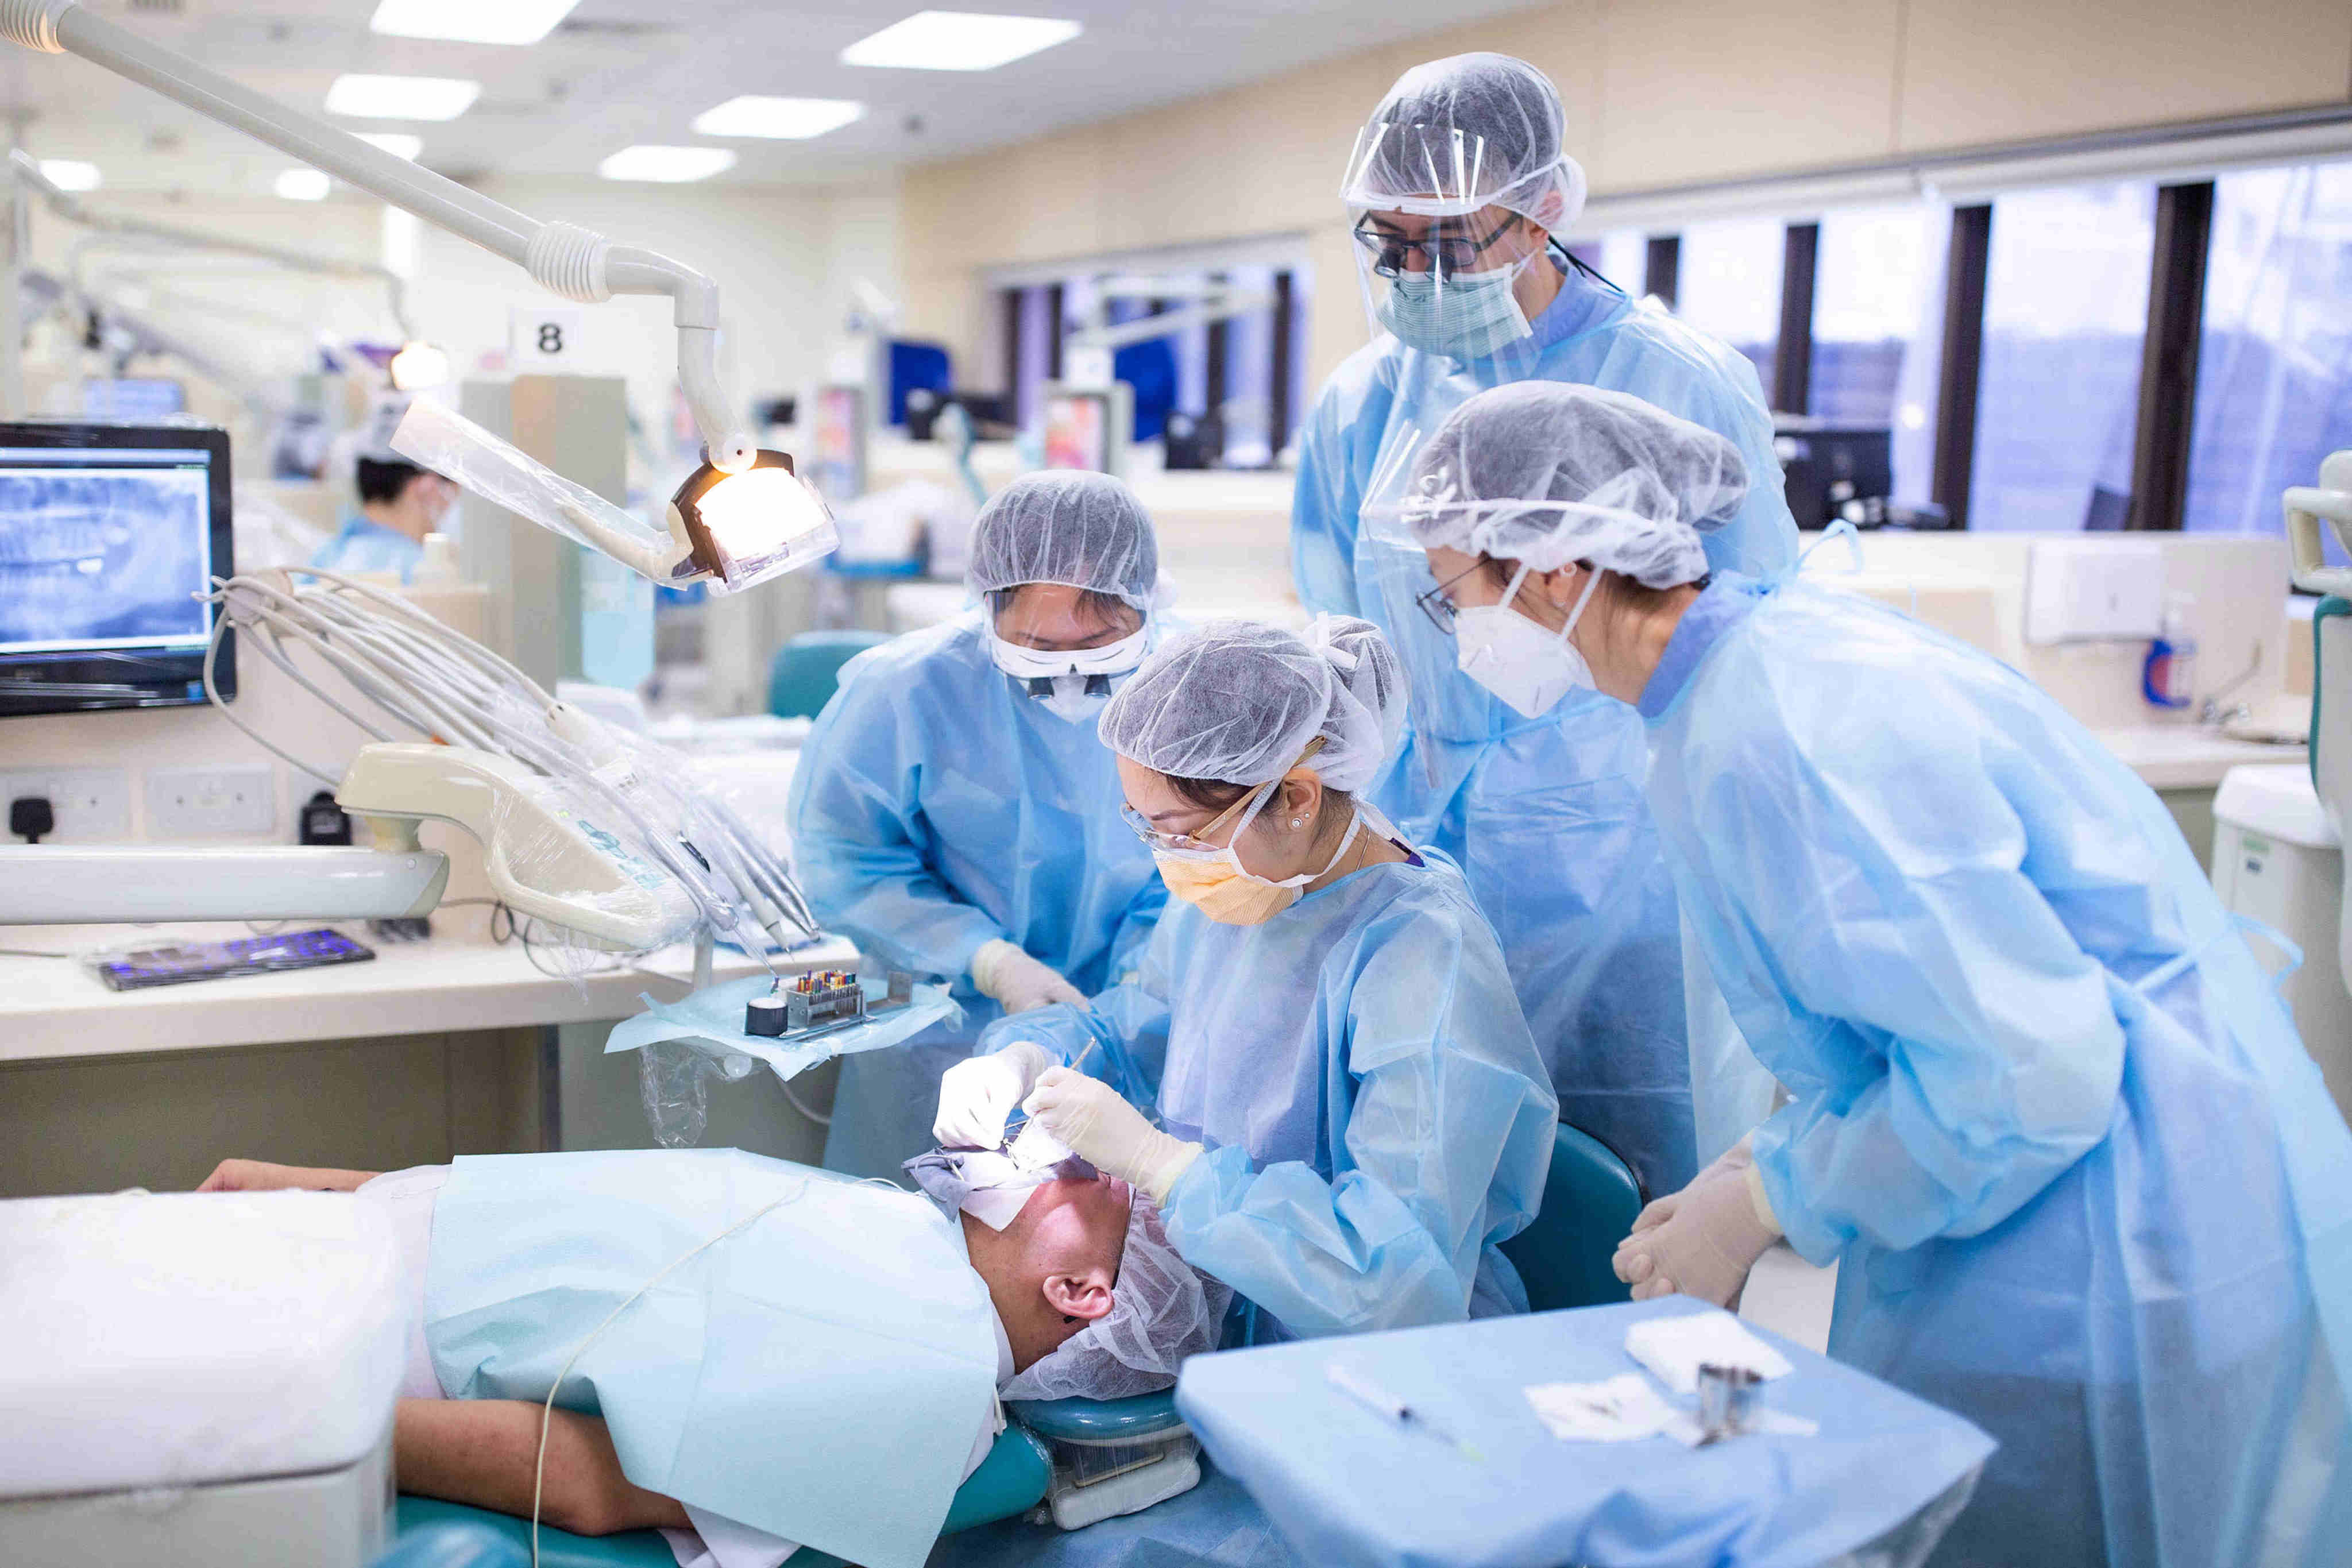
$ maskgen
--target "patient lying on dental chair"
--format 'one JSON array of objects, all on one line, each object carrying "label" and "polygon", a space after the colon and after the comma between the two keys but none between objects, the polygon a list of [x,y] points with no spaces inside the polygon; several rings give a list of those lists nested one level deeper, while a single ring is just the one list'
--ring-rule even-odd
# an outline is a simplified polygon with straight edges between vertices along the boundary
[{"label": "patient lying on dental chair", "polygon": [[908,1163],[921,1194],[727,1149],[484,1156],[384,1174],[224,1161],[202,1190],[328,1189],[381,1205],[398,1237],[412,1309],[408,1362],[394,1434],[400,1489],[530,1517],[580,1533],[661,1527],[687,1568],[773,1568],[803,1543],[874,1568],[921,1563],[958,1487],[1004,1428],[1001,1399],[1135,1394],[1170,1384],[1183,1357],[1213,1347],[1231,1293],[1179,1259],[1148,1198],[1075,1161],[1037,1172],[988,1157],[941,1152]]}]

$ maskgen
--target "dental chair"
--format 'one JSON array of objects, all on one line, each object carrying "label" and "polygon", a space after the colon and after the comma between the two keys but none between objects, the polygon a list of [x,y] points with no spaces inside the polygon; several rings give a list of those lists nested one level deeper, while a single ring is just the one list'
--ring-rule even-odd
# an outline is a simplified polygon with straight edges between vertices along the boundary
[{"label": "dental chair", "polygon": [[[1202,1479],[1196,1442],[1175,1410],[1172,1390],[1125,1399],[1012,1403],[1012,1423],[957,1494],[942,1530],[947,1534],[1016,1519],[1043,1507],[1062,1530],[1072,1530],[1182,1495]],[[1625,1300],[1631,1297],[1611,1268],[1616,1244],[1629,1230],[1643,1204],[1638,1182],[1623,1162],[1597,1139],[1563,1123],[1557,1130],[1543,1202],[1534,1223],[1501,1248],[1520,1273],[1537,1312]],[[541,1561],[546,1568],[674,1568],[675,1560],[659,1533],[645,1531],[589,1539],[541,1527]],[[473,1521],[527,1542],[529,1527],[521,1521],[448,1503],[402,1496],[396,1515],[399,1534],[445,1521]],[[838,1559],[804,1548],[785,1568],[842,1568]]]}]

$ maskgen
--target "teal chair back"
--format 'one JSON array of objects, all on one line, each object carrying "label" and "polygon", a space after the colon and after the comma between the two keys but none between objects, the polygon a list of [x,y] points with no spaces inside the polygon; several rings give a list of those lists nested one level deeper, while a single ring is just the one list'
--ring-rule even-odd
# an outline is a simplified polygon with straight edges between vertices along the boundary
[{"label": "teal chair back", "polygon": [[794,636],[781,647],[772,659],[768,691],[768,709],[772,715],[783,718],[816,716],[836,690],[840,668],[856,655],[889,639],[887,633],[865,630],[810,631]]},{"label": "teal chair back", "polygon": [[1639,1184],[1623,1161],[1599,1141],[1563,1122],[1558,1127],[1543,1199],[1536,1221],[1500,1247],[1522,1277],[1533,1310],[1543,1311],[1630,1300],[1630,1289],[1616,1279],[1612,1264],[1617,1243],[1627,1235],[1643,1205]]}]

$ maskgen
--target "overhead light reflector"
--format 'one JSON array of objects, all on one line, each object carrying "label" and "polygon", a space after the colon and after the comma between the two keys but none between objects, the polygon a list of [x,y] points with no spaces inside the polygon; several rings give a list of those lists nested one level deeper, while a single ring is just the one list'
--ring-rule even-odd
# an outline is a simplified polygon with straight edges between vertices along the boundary
[{"label": "overhead light reflector", "polygon": [[865,105],[848,100],[748,95],[736,97],[703,112],[692,122],[695,132],[709,136],[806,140],[820,136],[864,117]]},{"label": "overhead light reflector", "polygon": [[642,145],[630,146],[605,158],[599,166],[599,174],[608,180],[667,183],[689,183],[711,177],[734,166],[738,156],[732,150],[716,147]]},{"label": "overhead light reflector", "polygon": [[378,34],[499,45],[528,46],[542,40],[574,6],[578,0],[382,0],[371,20],[370,28]]},{"label": "overhead light reflector", "polygon": [[356,132],[358,138],[408,162],[415,160],[421,152],[423,144],[422,138],[414,134],[395,132]]},{"label": "overhead light reflector", "polygon": [[324,101],[327,112],[352,117],[436,121],[454,120],[465,112],[478,98],[481,84],[469,79],[359,74],[345,74],[335,79]]},{"label": "overhead light reflector", "polygon": [[39,173],[53,185],[68,192],[86,192],[99,188],[102,180],[101,172],[96,164],[85,161],[44,159],[38,162]]},{"label": "overhead light reflector", "polygon": [[281,171],[276,177],[273,188],[276,195],[282,198],[298,201],[313,202],[323,200],[329,193],[331,183],[329,175],[320,171],[309,168],[295,168]]},{"label": "overhead light reflector", "polygon": [[1083,30],[1080,23],[1058,19],[929,10],[918,13],[845,48],[839,57],[842,63],[856,66],[939,70],[980,71],[992,69],[1076,37]]}]

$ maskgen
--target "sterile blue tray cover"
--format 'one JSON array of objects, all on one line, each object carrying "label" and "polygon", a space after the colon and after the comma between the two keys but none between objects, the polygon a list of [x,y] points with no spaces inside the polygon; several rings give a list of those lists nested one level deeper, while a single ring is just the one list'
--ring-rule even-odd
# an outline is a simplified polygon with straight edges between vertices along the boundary
[{"label": "sterile blue tray cover", "polygon": [[782,1197],[782,1205],[678,1268],[621,1313],[580,1357],[557,1396],[565,1408],[602,1414],[630,1480],[749,1526],[876,1568],[917,1568],[946,1516],[977,1434],[993,1412],[997,1333],[985,1284],[969,1266],[961,1232],[928,1198],[724,1148],[461,1157],[435,1209],[425,1314],[435,1370],[452,1397],[543,1400],[566,1359],[639,1288],[699,1245]]},{"label": "sterile blue tray cover", "polygon": [[[1309,1562],[1377,1568],[1512,1568],[1529,1563],[1595,1563],[1615,1568],[1800,1568],[1827,1561],[1899,1525],[1979,1467],[1996,1445],[1971,1424],[1767,1332],[1795,1371],[1761,1387],[1764,1405],[1820,1422],[1817,1436],[1747,1435],[1694,1450],[1664,1436],[1627,1442],[1569,1442],[1551,1436],[1521,1393],[1526,1384],[1596,1382],[1639,1369],[1622,1348],[1627,1327],[1645,1318],[1713,1310],[1684,1298],[1668,1299],[1202,1355],[1186,1363],[1176,1392],[1179,1410],[1220,1466],[1236,1477]],[[1324,1369],[1333,1362],[1420,1411],[1484,1455],[1475,1463],[1432,1436],[1391,1426],[1330,1386]]]},{"label": "sterile blue tray cover", "polygon": [[[744,1033],[745,1009],[751,999],[769,994],[773,981],[765,974],[706,986],[675,1002],[664,1003],[641,995],[647,1011],[616,1025],[607,1037],[606,1054],[636,1049],[650,1043],[675,1039],[704,1043],[698,1048],[748,1056],[766,1064],[782,1081],[834,1058],[898,1045],[941,1020],[960,1016],[961,1010],[943,984],[919,984],[907,1006],[873,1016],[868,1022],[845,1027],[795,1044]],[[875,976],[861,979],[870,1005],[887,996],[887,982]]]}]

